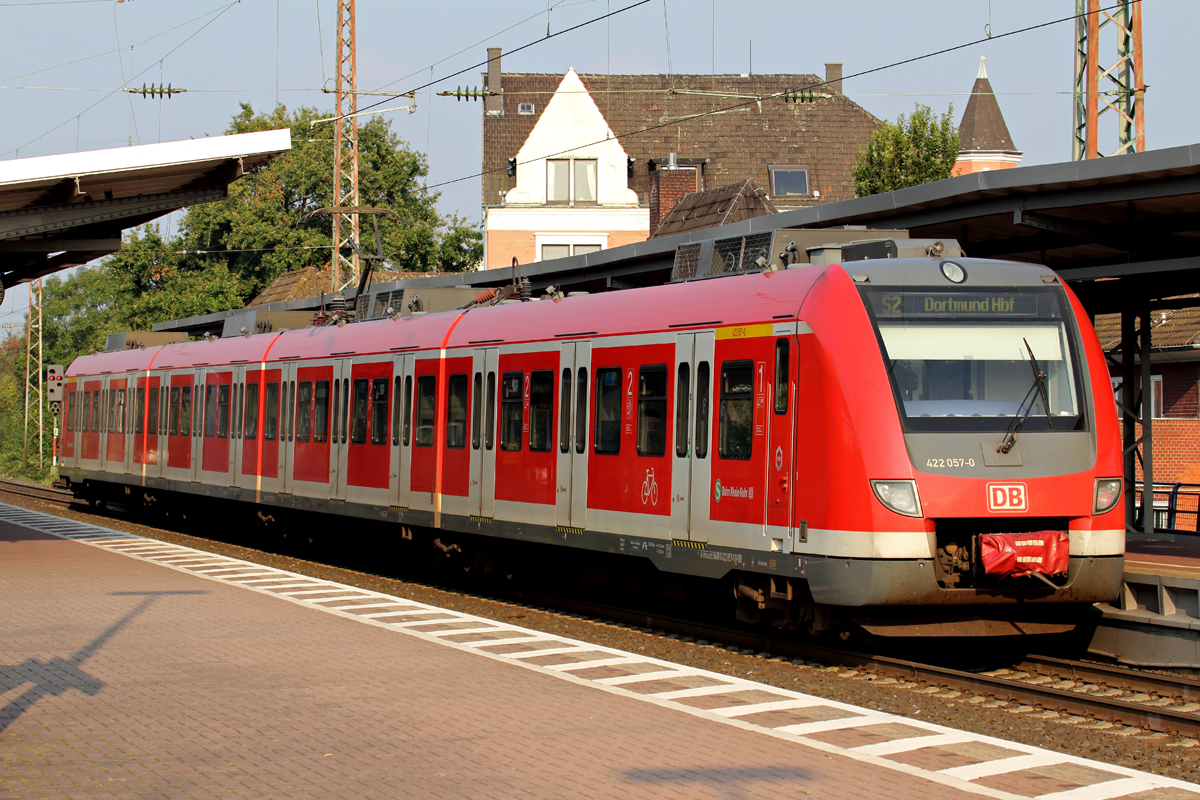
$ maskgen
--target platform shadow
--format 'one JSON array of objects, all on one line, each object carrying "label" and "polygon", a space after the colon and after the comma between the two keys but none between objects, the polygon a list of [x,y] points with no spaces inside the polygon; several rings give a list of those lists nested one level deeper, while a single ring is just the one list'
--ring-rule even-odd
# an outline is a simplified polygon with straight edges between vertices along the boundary
[{"label": "platform shadow", "polygon": [[[751,767],[737,767],[684,769],[629,769],[623,773],[628,779],[645,784],[668,785],[678,787],[686,786],[707,787],[718,790],[727,798],[734,800],[761,796],[764,788],[778,794],[779,782],[788,781],[807,784],[813,779],[812,772],[798,768],[769,766]],[[750,785],[756,788],[751,792]]]},{"label": "platform shadow", "polygon": [[106,687],[103,682],[90,675],[82,669],[83,664],[100,650],[125,627],[148,609],[160,597],[166,595],[197,595],[209,593],[205,591],[149,591],[145,592],[114,592],[109,596],[143,596],[142,601],[80,649],[66,657],[54,657],[46,661],[36,658],[27,659],[19,664],[0,666],[0,694],[7,694],[28,684],[32,684],[23,692],[0,708],[0,734],[43,697],[55,696],[74,690],[95,697]]}]

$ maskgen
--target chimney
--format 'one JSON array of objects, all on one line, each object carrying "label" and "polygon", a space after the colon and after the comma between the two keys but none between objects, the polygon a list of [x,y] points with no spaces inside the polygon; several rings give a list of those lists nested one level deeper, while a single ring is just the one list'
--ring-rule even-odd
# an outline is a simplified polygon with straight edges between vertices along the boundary
[{"label": "chimney", "polygon": [[824,88],[831,93],[838,94],[842,94],[842,86],[843,62],[826,62],[825,66],[826,70],[826,85]]},{"label": "chimney", "polygon": [[[486,76],[486,89],[490,92],[502,92],[501,65],[501,47],[487,47],[488,57],[488,68]],[[503,113],[503,96],[490,96],[485,97],[485,112],[490,115],[499,115]]]}]

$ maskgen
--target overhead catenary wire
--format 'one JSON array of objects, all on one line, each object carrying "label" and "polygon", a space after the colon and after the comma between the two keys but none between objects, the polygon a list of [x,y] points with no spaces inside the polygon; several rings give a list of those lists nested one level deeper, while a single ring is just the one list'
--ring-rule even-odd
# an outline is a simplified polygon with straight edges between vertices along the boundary
[{"label": "overhead catenary wire", "polygon": [[[613,12],[607,13],[528,43],[509,51],[507,55],[511,55],[542,43],[549,39],[558,37],[607,19],[651,2],[651,0],[638,0],[632,4]],[[360,114],[385,103],[388,99],[413,94],[438,83],[461,75],[490,64],[491,58],[444,76],[404,92],[395,94],[359,110]]]},{"label": "overhead catenary wire", "polygon": [[[844,76],[843,81],[881,72],[1001,39],[1028,33],[1088,16],[1092,13],[1104,13],[1120,7],[1120,4],[1103,7],[1094,12],[1075,14],[950,46]],[[783,98],[787,91],[729,105],[716,109],[699,113],[630,131],[615,134],[616,140],[677,125],[683,122],[716,115],[769,100]],[[555,152],[517,162],[517,166],[563,155],[585,148],[602,144],[610,139],[602,139],[571,147]],[[427,188],[434,189],[508,170],[507,165],[432,184]],[[810,91],[828,85],[834,81],[825,80],[800,88],[800,91]],[[1139,3],[1143,0],[1129,0],[1133,3]]]},{"label": "overhead catenary wire", "polygon": [[[121,87],[113,90],[77,114],[47,130],[18,147],[1,154],[0,157],[4,157],[14,153],[19,153],[20,149],[36,142],[67,124],[73,119],[97,106],[109,97],[122,91]],[[232,0],[203,25],[166,53],[160,58],[164,59],[177,51],[216,21],[241,0]],[[135,79],[152,69],[154,61],[149,66],[131,77]]]}]

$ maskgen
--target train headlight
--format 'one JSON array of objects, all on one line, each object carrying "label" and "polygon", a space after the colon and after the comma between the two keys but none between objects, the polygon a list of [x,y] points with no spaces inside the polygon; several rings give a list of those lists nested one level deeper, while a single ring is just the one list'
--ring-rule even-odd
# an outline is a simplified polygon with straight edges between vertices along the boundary
[{"label": "train headlight", "polygon": [[1093,513],[1097,515],[1104,513],[1112,509],[1120,499],[1123,480],[1119,478],[1101,478],[1095,480],[1094,504]]},{"label": "train headlight", "polygon": [[909,480],[901,481],[872,481],[871,485],[877,498],[890,510],[902,515],[914,517],[922,517],[920,502],[915,481]]}]

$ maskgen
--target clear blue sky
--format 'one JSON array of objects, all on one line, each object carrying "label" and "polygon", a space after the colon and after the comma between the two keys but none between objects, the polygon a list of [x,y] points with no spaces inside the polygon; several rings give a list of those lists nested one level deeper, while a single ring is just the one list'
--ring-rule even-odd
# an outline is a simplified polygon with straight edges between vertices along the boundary
[{"label": "clear blue sky", "polygon": [[[0,24],[8,33],[0,73],[0,91],[7,111],[0,119],[0,157],[30,156],[220,134],[243,101],[263,110],[279,103],[332,108],[333,97],[320,91],[326,78],[333,87],[336,0],[194,0],[186,3],[163,0],[46,0],[0,1]],[[905,4],[878,0],[654,0],[613,18],[543,42],[503,59],[504,71],[562,73],[572,66],[581,72],[662,73],[668,70],[668,27],[671,70],[678,73],[741,73],[749,70],[752,41],[754,73],[823,73],[825,61],[843,61],[847,75],[984,37],[988,24],[994,35],[1073,14],[1073,0],[914,0]],[[941,113],[952,103],[959,119],[982,56],[1016,145],[1029,165],[1070,159],[1073,24],[1063,24],[987,43],[844,82],[844,92],[876,116],[893,119],[920,101]],[[357,0],[359,90],[407,89],[440,78],[484,60],[488,44],[510,50],[546,37],[548,0],[406,2]],[[1200,10],[1197,0],[1144,0],[1147,147],[1162,148],[1200,141],[1189,57]],[[480,104],[420,94],[416,113],[390,112],[395,131],[415,149],[428,152],[431,184],[474,175],[480,168]],[[549,27],[553,33],[631,4],[637,0],[550,0]],[[479,219],[479,180],[473,178],[441,187],[440,209]],[[190,90],[166,101],[111,92],[123,86],[164,82]],[[0,324],[18,322],[26,293],[17,287],[0,309]],[[479,68],[434,86],[433,91],[480,83]],[[1115,123],[1102,130],[1102,145],[1115,145]],[[1112,34],[1104,40],[1105,53],[1116,54]]]}]

